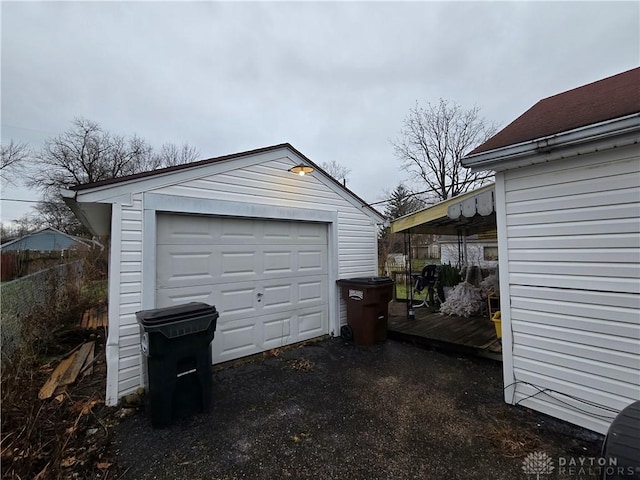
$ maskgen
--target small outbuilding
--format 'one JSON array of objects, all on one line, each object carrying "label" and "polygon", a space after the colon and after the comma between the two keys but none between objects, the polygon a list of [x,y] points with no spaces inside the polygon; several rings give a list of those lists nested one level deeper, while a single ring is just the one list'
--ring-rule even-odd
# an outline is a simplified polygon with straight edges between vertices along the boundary
[{"label": "small outbuilding", "polygon": [[107,404],[111,405],[143,383],[141,364],[140,331],[135,315],[137,311],[197,301],[214,305],[220,314],[213,344],[213,363],[223,362],[325,335],[338,335],[342,324],[346,323],[346,306],[340,298],[336,280],[345,277],[376,276],[378,270],[377,239],[378,225],[384,221],[383,216],[351,191],[335,180],[288,143],[76,187],[62,192],[65,200],[84,224],[96,235],[111,234],[109,278],[109,330],[107,342]]},{"label": "small outbuilding", "polygon": [[67,234],[51,227],[48,227],[37,231],[3,243],[0,247],[0,252],[21,251],[28,251],[49,252],[71,250],[87,250],[98,244],[90,239],[84,239]]},{"label": "small outbuilding", "polygon": [[604,434],[616,415],[640,396],[640,67],[542,100],[463,159],[463,165],[475,171],[495,170],[495,206],[498,237],[505,399],[507,403],[521,405]]}]

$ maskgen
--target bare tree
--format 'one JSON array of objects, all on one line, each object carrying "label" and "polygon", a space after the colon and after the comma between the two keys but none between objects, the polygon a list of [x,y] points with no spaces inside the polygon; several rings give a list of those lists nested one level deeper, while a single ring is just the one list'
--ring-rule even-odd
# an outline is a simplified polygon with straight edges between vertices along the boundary
[{"label": "bare tree", "polygon": [[157,162],[158,166],[157,168],[190,163],[198,159],[199,153],[195,148],[185,143],[180,146],[170,143],[164,143],[160,150],[155,156],[155,162]]},{"label": "bare tree", "polygon": [[35,209],[43,223],[68,233],[78,234],[83,232],[83,228],[60,198],[59,189],[128,175],[193,161],[199,156],[197,150],[187,144],[179,146],[168,143],[164,144],[160,150],[156,151],[143,139],[135,135],[128,137],[112,134],[104,130],[98,123],[82,118],[75,118],[69,130],[55,137],[47,139],[42,148],[35,156],[39,163],[39,168],[27,182],[27,186],[39,188],[45,196]]},{"label": "bare tree", "polygon": [[31,214],[26,214],[21,217],[12,221],[11,223],[2,225],[2,231],[3,237],[20,237],[33,232],[41,228],[42,222],[41,222]]},{"label": "bare tree", "polygon": [[27,162],[31,153],[27,144],[15,142],[12,139],[8,144],[0,146],[0,179],[5,182],[15,185],[14,179],[19,175],[24,172],[25,163]]},{"label": "bare tree", "polygon": [[321,168],[335,179],[345,185],[347,180],[348,176],[351,172],[350,168],[345,167],[334,160],[329,161],[331,162],[324,162],[320,164]]},{"label": "bare tree", "polygon": [[179,147],[166,143],[158,153],[144,140],[135,135],[128,138],[105,131],[98,123],[82,118],[77,118],[72,123],[72,127],[64,133],[46,140],[42,149],[36,156],[41,167],[26,185],[36,187],[52,195],[56,193],[58,189],[80,184],[96,182],[102,180],[119,177],[172,165],[193,161],[199,153],[193,148],[186,144]]},{"label": "bare tree", "polygon": [[474,107],[467,110],[457,104],[441,99],[437,105],[430,104],[425,108],[418,105],[411,109],[404,122],[400,140],[392,142],[396,156],[402,163],[402,167],[415,179],[424,183],[430,191],[434,201],[445,200],[478,187],[485,183],[493,176],[493,172],[480,172],[474,173],[461,165],[461,158],[496,132],[496,125],[488,124],[479,114],[479,107]]},{"label": "bare tree", "polygon": [[45,198],[33,207],[36,213],[29,216],[29,220],[39,228],[52,227],[68,234],[82,236],[90,236],[90,232],[81,223],[64,202],[59,199],[59,196],[53,196],[45,194]]}]

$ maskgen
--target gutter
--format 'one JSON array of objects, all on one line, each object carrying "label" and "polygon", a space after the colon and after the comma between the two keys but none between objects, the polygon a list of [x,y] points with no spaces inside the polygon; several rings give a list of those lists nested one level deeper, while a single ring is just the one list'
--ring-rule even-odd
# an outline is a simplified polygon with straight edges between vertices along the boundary
[{"label": "gutter", "polygon": [[67,189],[62,188],[58,190],[62,197],[64,202],[73,212],[80,221],[85,226],[90,230],[92,234],[96,235],[95,234],[90,227],[86,217],[81,210],[77,201],[77,192]]},{"label": "gutter", "polygon": [[90,231],[92,235],[96,237],[100,237],[100,235],[92,226],[92,224],[86,214],[81,208],[79,203],[77,202],[77,198],[78,192],[67,189],[62,188],[58,190],[62,197],[65,204],[71,209],[74,214],[86,228]]},{"label": "gutter", "polygon": [[[462,159],[462,165],[475,172],[485,170],[501,171],[514,168],[546,162],[579,154],[589,153],[606,148],[621,147],[638,143],[639,139],[634,133],[640,131],[640,112],[632,115],[603,122],[522,143],[467,156]],[[605,144],[596,146],[591,144],[597,142],[604,142],[608,140]],[[574,151],[566,151],[573,147]],[[579,149],[580,145],[587,148]]]}]

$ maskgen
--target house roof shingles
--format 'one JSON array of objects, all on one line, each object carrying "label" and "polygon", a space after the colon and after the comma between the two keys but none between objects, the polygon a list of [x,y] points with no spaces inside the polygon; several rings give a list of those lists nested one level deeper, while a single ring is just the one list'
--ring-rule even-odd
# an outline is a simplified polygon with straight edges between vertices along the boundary
[{"label": "house roof shingles", "polygon": [[483,144],[471,151],[468,155],[472,155],[546,137],[640,112],[640,67],[552,96],[541,100],[515,120]]}]

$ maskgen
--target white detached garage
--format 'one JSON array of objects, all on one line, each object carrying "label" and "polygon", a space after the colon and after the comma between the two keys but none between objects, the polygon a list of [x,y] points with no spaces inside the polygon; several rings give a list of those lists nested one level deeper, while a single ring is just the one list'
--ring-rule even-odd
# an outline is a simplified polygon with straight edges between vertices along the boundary
[{"label": "white detached garage", "polygon": [[[95,235],[111,235],[109,278],[109,331],[107,341],[107,404],[111,405],[143,383],[139,329],[135,316],[136,311],[200,301],[216,306],[220,316],[213,344],[213,362],[218,363],[328,334],[337,335],[346,318],[335,281],[339,278],[377,275],[377,226],[384,218],[357,196],[330,177],[288,143],[246,152],[75,187],[63,193],[65,200]],[[297,176],[289,170],[298,165],[312,166],[315,170],[311,175]]]}]

